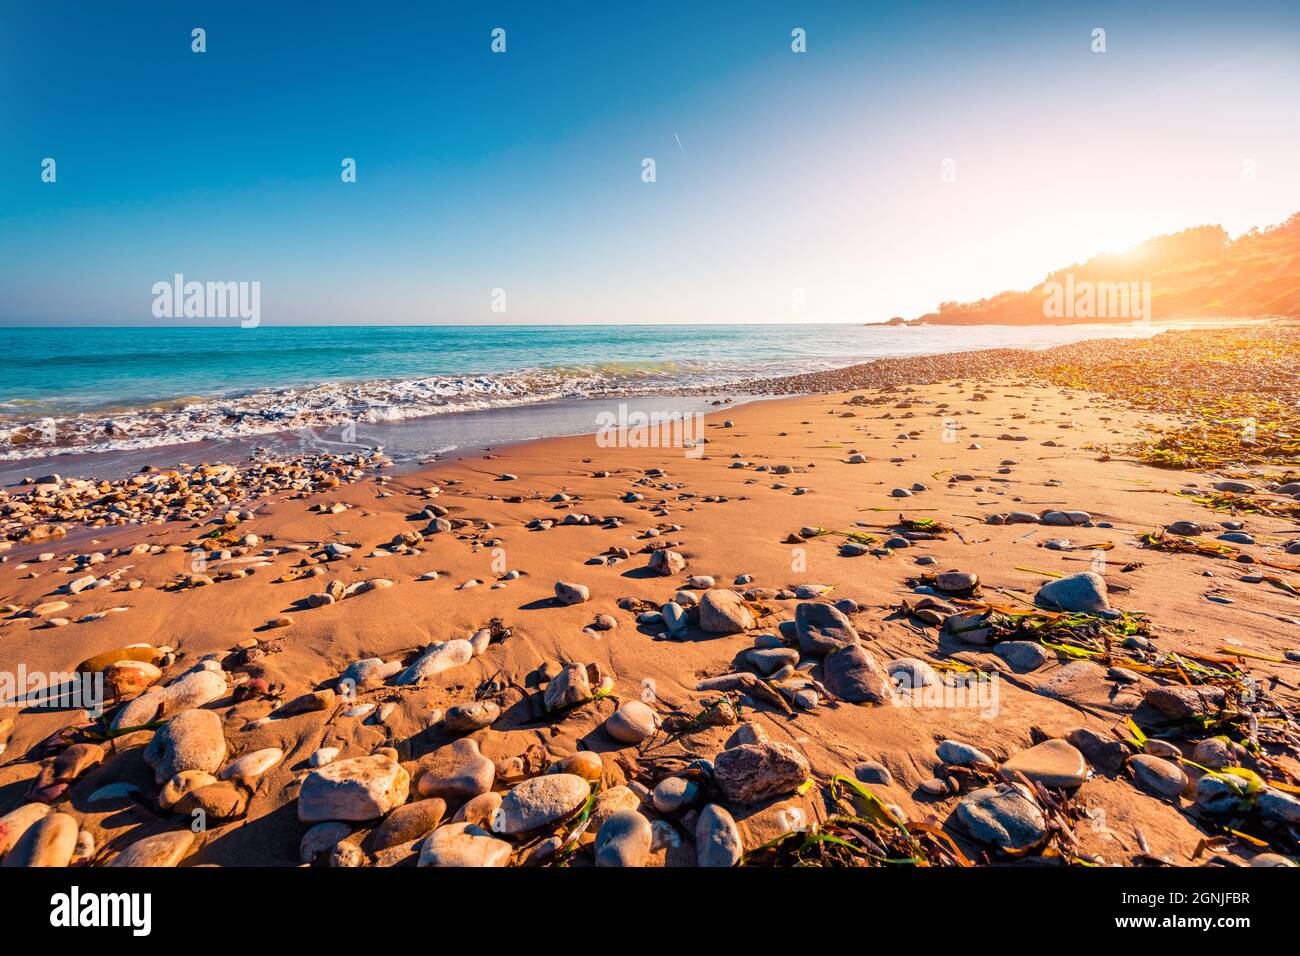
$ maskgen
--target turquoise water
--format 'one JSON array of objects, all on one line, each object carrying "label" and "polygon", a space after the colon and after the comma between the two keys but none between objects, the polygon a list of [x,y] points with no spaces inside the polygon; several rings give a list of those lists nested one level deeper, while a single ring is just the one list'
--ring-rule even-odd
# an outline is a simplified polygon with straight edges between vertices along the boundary
[{"label": "turquoise water", "polygon": [[842,366],[883,356],[927,354],[1004,346],[1041,347],[1103,336],[1152,334],[1151,326],[937,327],[908,328],[848,325],[670,326],[612,326],[141,328],[0,328],[0,458],[28,458],[58,450],[92,451],[150,447],[179,442],[251,436],[348,420],[365,423],[392,422],[444,413],[597,396],[650,394],[685,388],[717,388],[754,378]]}]

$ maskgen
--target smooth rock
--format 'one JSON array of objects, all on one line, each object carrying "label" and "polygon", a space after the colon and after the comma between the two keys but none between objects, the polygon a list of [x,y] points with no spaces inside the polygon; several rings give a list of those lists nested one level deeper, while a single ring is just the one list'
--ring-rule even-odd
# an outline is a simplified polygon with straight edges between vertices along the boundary
[{"label": "smooth rock", "polygon": [[418,684],[434,675],[469,662],[473,656],[473,646],[468,640],[456,639],[435,646],[414,662],[395,679],[395,683],[401,685]]},{"label": "smooth rock", "polygon": [[421,867],[505,867],[512,853],[512,846],[507,842],[494,837],[480,826],[469,823],[450,823],[435,830],[424,840],[417,865]]},{"label": "smooth rock", "polygon": [[69,865],[77,845],[79,826],[75,817],[65,813],[54,812],[42,817],[28,826],[15,842],[0,864],[5,867],[65,867]]},{"label": "smooth rock", "polygon": [[369,838],[369,848],[373,853],[421,838],[439,825],[446,813],[447,805],[443,799],[434,797],[403,804],[394,809],[373,832]]},{"label": "smooth rock", "polygon": [[824,656],[840,648],[859,643],[859,636],[846,615],[832,605],[824,602],[805,602],[797,605],[795,613],[795,629],[800,650],[805,654],[813,656]]},{"label": "smooth rock", "polygon": [[1076,748],[1064,740],[1049,739],[1016,754],[1002,764],[1001,772],[1005,776],[1019,774],[1046,787],[1059,788],[1075,788],[1087,781],[1088,769],[1083,754]]},{"label": "smooth rock", "polygon": [[619,707],[605,722],[604,727],[606,732],[617,741],[629,744],[637,744],[651,736],[657,730],[657,718],[653,709],[643,702],[635,699],[623,702]]},{"label": "smooth rock", "polygon": [[739,594],[728,589],[708,590],[701,598],[699,605],[699,627],[707,633],[724,634],[740,633],[757,625],[756,619]]},{"label": "smooth rock", "polygon": [[1030,641],[1004,641],[996,644],[993,649],[993,653],[1004,661],[1017,673],[1027,673],[1036,670],[1051,659],[1051,654],[1041,644]]},{"label": "smooth rock", "polygon": [[971,836],[978,841],[1006,850],[1017,851],[1032,847],[1047,836],[1046,822],[1040,809],[1019,787],[1009,784],[999,784],[976,790],[962,798],[957,804],[956,815]]},{"label": "smooth rock", "polygon": [[179,772],[186,770],[199,770],[214,774],[224,762],[227,750],[221,719],[216,712],[202,710],[186,710],[176,714],[156,732],[144,751],[144,759],[155,771],[155,781],[161,785]]},{"label": "smooth rock", "polygon": [[1169,760],[1145,754],[1141,754],[1130,758],[1127,765],[1132,772],[1137,783],[1149,792],[1167,799],[1173,799],[1180,795],[1188,786],[1188,777],[1179,765]]},{"label": "smooth rock", "polygon": [[643,865],[650,851],[652,840],[652,831],[650,823],[644,816],[635,810],[620,810],[607,818],[598,829],[595,844],[595,862],[598,867],[635,867]]},{"label": "smooth rock", "polygon": [[699,815],[694,830],[694,837],[697,865],[701,867],[734,867],[740,860],[743,853],[743,845],[741,835],[735,821],[727,810],[717,804],[710,804]]},{"label": "smooth rock", "polygon": [[1050,609],[1071,612],[1101,613],[1110,609],[1105,580],[1095,572],[1087,571],[1073,574],[1047,583],[1040,588],[1035,597],[1035,602],[1038,606]]},{"label": "smooth rock", "polygon": [[333,820],[348,821],[365,821],[380,818],[407,800],[410,781],[408,772],[387,755],[372,755],[335,761],[308,774],[300,789],[298,800],[298,815],[300,822],[311,823]]},{"label": "smooth rock", "polygon": [[823,665],[823,683],[831,694],[850,703],[864,703],[879,704],[889,702],[894,696],[893,685],[887,673],[871,653],[859,644],[854,643],[842,646],[827,655]]},{"label": "smooth rock", "polygon": [[195,835],[190,829],[184,829],[157,834],[135,841],[109,863],[109,867],[176,867],[183,860],[193,846]]},{"label": "smooth rock", "polygon": [[495,777],[496,769],[493,761],[480,753],[478,742],[470,738],[461,738],[422,756],[415,767],[416,789],[422,797],[441,797],[449,801],[462,801],[490,791]]},{"label": "smooth rock", "polygon": [[937,756],[945,765],[966,767],[981,766],[994,766],[994,761],[982,751],[970,745],[950,739],[946,739],[939,744],[936,751]]},{"label": "smooth rock", "polygon": [[591,794],[591,784],[581,777],[571,774],[548,774],[529,779],[515,786],[504,798],[492,821],[492,831],[508,835],[528,832],[566,818],[581,808]]}]

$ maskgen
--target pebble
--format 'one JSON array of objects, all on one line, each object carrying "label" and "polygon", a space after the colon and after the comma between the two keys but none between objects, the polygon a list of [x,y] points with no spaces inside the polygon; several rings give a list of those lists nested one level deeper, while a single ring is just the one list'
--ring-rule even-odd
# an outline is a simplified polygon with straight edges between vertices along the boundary
[{"label": "pebble", "polygon": [[1076,748],[1064,740],[1050,739],[1020,752],[1003,763],[1001,772],[1010,779],[1013,774],[1019,774],[1046,787],[1069,789],[1079,786],[1088,780],[1088,769],[1083,754]]},{"label": "pebble", "polygon": [[980,842],[996,846],[1004,850],[1017,851],[1032,847],[1047,836],[1047,828],[1042,812],[1020,787],[1009,784],[999,784],[973,791],[958,802],[956,812],[958,818],[973,838]]},{"label": "pebble", "polygon": [[699,606],[699,627],[707,633],[724,634],[740,633],[756,626],[756,619],[739,594],[734,591],[726,589],[708,590],[701,598]]},{"label": "pebble", "polygon": [[1145,702],[1166,717],[1178,720],[1192,719],[1216,714],[1223,709],[1226,699],[1224,689],[1210,685],[1187,686],[1183,685],[1170,685],[1148,689],[1144,696]]},{"label": "pebble", "polygon": [[653,734],[657,728],[657,719],[654,710],[640,700],[629,700],[622,703],[619,707],[605,722],[605,731],[618,742],[629,744],[638,744]]},{"label": "pebble", "polygon": [[828,691],[835,696],[850,703],[882,704],[892,700],[894,692],[892,683],[888,674],[871,653],[859,644],[848,644],[827,655],[823,667],[823,681]]},{"label": "pebble", "polygon": [[590,818],[590,826],[598,830],[605,820],[617,812],[627,810],[638,810],[641,804],[641,800],[635,792],[627,786],[619,785],[599,792],[594,800]]},{"label": "pebble", "polygon": [[194,844],[195,834],[188,829],[184,829],[148,836],[134,842],[112,860],[107,866],[114,867],[175,867],[184,859]]},{"label": "pebble", "polygon": [[568,664],[552,679],[548,682],[543,694],[544,704],[548,711],[574,706],[590,699],[593,695],[587,665],[574,662]]},{"label": "pebble", "polygon": [[755,803],[771,797],[791,792],[804,783],[810,772],[809,762],[805,756],[789,744],[769,742],[742,745],[725,750],[716,757],[714,763],[714,779],[730,802],[741,804]]},{"label": "pebble", "polygon": [[699,786],[695,783],[679,777],[667,777],[655,787],[652,795],[653,805],[659,813],[674,813],[694,804],[699,795]]},{"label": "pebble", "polygon": [[441,797],[450,801],[466,800],[489,791],[492,787],[496,772],[495,762],[480,753],[478,742],[470,738],[461,738],[420,757],[414,772],[417,792],[424,797]]},{"label": "pebble", "polygon": [[710,804],[699,814],[694,829],[694,837],[697,865],[701,867],[733,867],[740,861],[743,851],[741,835],[735,821],[726,809],[716,804]]},{"label": "pebble", "polygon": [[886,666],[886,670],[892,680],[895,690],[905,690],[931,686],[939,683],[939,677],[933,667],[926,662],[917,658],[899,658],[889,662]]},{"label": "pebble", "polygon": [[1105,581],[1098,573],[1087,571],[1073,574],[1047,583],[1038,590],[1034,600],[1039,607],[1070,612],[1101,613],[1109,610],[1110,606]]},{"label": "pebble", "polygon": [[410,778],[407,771],[387,755],[373,755],[336,761],[310,772],[302,783],[298,798],[298,817],[301,822],[314,823],[328,820],[359,821],[372,820],[383,816],[406,801],[409,791]]},{"label": "pebble", "polygon": [[156,782],[161,785],[179,772],[186,770],[198,770],[215,774],[226,758],[227,746],[220,717],[216,712],[200,710],[185,710],[175,715],[155,733],[144,751],[144,759],[154,769]]},{"label": "pebble", "polygon": [[848,645],[856,645],[859,641],[859,636],[846,615],[831,604],[820,602],[805,602],[797,605],[795,613],[795,630],[801,652],[811,656],[823,656]]},{"label": "pebble", "polygon": [[1051,655],[1041,644],[1031,641],[1003,641],[994,646],[993,653],[1003,660],[1017,673],[1027,673],[1038,669],[1050,660]]},{"label": "pebble", "polygon": [[473,797],[460,806],[451,822],[466,822],[475,824],[485,828],[489,828],[492,817],[500,806],[504,795],[493,790]]},{"label": "pebble", "polygon": [[1080,751],[1095,770],[1104,774],[1112,775],[1119,772],[1130,753],[1129,749],[1122,741],[1089,728],[1078,728],[1067,734],[1066,740]]},{"label": "pebble", "polygon": [[662,576],[669,576],[679,573],[684,570],[687,564],[686,560],[680,553],[667,549],[659,549],[652,552],[647,565],[652,573]]},{"label": "pebble", "polygon": [[218,779],[254,785],[260,776],[283,760],[284,752],[279,748],[272,747],[257,750],[241,756],[224,766],[217,774]]},{"label": "pebble", "polygon": [[452,733],[470,733],[489,727],[500,717],[500,706],[490,699],[454,705],[447,710],[442,722],[445,729]]},{"label": "pebble", "polygon": [[598,867],[637,867],[643,865],[652,845],[652,829],[649,821],[636,810],[629,809],[616,812],[603,821],[597,833],[595,844],[595,862]]},{"label": "pebble", "polygon": [[423,842],[417,865],[421,867],[503,867],[507,865],[512,852],[512,845],[495,837],[480,826],[470,823],[450,823],[433,831]]},{"label": "pebble", "polygon": [[946,571],[938,574],[935,578],[935,589],[945,593],[955,593],[959,594],[970,590],[979,585],[978,575],[970,572],[954,571]]},{"label": "pebble", "polygon": [[591,786],[588,781],[577,775],[558,773],[531,778],[517,785],[508,792],[492,819],[492,831],[508,835],[529,832],[543,826],[563,820],[581,808],[591,794]]},{"label": "pebble", "polygon": [[29,824],[13,845],[0,864],[5,867],[67,867],[71,861],[77,845],[79,827],[75,818],[67,813],[52,812]]},{"label": "pebble", "polygon": [[473,647],[468,640],[456,639],[436,645],[421,656],[395,679],[395,684],[408,685],[418,684],[434,675],[469,662],[473,656]]},{"label": "pebble", "polygon": [[1244,778],[1232,775],[1203,774],[1197,781],[1195,789],[1195,798],[1197,807],[1207,813],[1219,816],[1233,816],[1244,812],[1249,806],[1248,781]]},{"label": "pebble", "polygon": [[29,828],[52,812],[49,806],[42,803],[35,802],[22,805],[0,817],[0,859],[4,857],[15,845],[25,832]]},{"label": "pebble", "polygon": [[1127,764],[1139,785],[1155,795],[1168,799],[1174,799],[1188,787],[1188,778],[1179,765],[1169,760],[1146,754],[1141,754],[1130,758]]},{"label": "pebble", "polygon": [[892,774],[884,764],[876,761],[865,761],[854,767],[854,775],[860,781],[867,784],[875,784],[885,786],[892,785],[893,781]]},{"label": "pebble", "polygon": [[977,766],[994,766],[994,761],[982,751],[970,745],[950,739],[946,739],[939,744],[936,751],[938,757],[945,765],[966,767]]},{"label": "pebble", "polygon": [[368,838],[370,852],[376,852],[416,840],[424,836],[437,827],[445,815],[447,807],[446,802],[440,798],[426,798],[399,806],[390,813]]},{"label": "pebble", "polygon": [[554,589],[557,600],[566,605],[573,605],[583,603],[590,599],[590,592],[588,586],[561,581],[555,583]]}]

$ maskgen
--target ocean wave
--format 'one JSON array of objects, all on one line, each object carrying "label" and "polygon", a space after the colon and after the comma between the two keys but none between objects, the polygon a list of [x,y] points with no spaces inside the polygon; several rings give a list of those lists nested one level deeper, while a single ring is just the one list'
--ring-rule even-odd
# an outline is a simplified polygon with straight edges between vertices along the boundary
[{"label": "ocean wave", "polygon": [[701,363],[688,371],[681,363],[607,363],[597,366],[533,369],[500,375],[476,375],[353,382],[331,382],[318,385],[263,389],[239,396],[171,399],[105,412],[40,416],[6,414],[0,417],[0,460],[30,459],[56,454],[135,450],[201,441],[239,438],[310,429],[346,430],[350,426],[387,423],[448,413],[535,404],[566,399],[643,395],[666,391],[697,391],[734,382],[741,376],[711,363]]}]

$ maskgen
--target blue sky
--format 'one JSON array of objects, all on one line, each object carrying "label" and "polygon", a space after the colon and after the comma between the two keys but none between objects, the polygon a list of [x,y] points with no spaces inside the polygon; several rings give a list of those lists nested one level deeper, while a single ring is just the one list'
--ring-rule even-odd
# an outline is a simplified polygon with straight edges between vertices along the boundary
[{"label": "blue sky", "polygon": [[[369,323],[878,321],[1037,282],[1051,269],[1164,232],[1213,221],[1235,233],[1300,211],[1300,6],[1293,2],[1216,4],[863,3],[72,3],[50,2],[0,7],[0,324],[151,324],[152,284],[181,271],[187,279],[261,282],[263,323]],[[358,182],[340,182],[342,158],[356,158]],[[492,28],[507,30],[507,53],[490,52]],[[191,52],[191,28],[207,30],[207,53]],[[790,51],[792,28],[807,30],[807,53]],[[43,158],[57,160],[57,183],[40,181]],[[642,158],[657,160],[657,182],[641,182]],[[1094,27],[1107,30],[1107,52],[1089,50]],[[506,313],[490,311],[496,288],[505,290]],[[953,160],[956,182],[940,179],[944,160]]]}]

